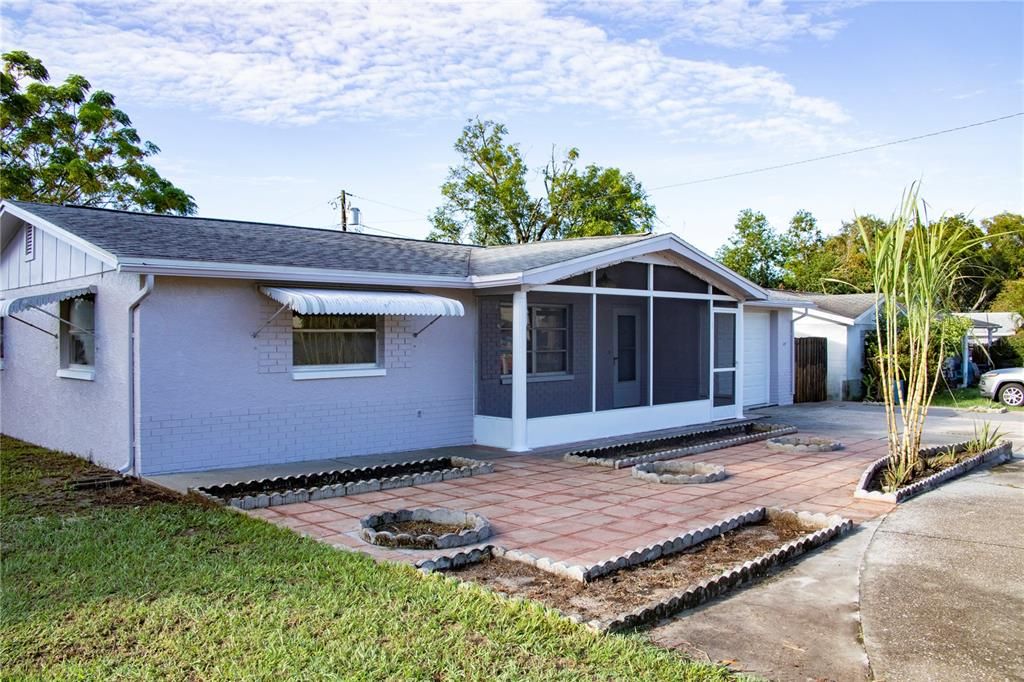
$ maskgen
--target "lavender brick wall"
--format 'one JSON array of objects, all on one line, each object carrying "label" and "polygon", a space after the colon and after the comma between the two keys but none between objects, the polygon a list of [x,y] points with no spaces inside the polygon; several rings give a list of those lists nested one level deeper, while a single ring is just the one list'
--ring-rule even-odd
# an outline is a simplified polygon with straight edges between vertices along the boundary
[{"label": "lavender brick wall", "polygon": [[[58,377],[56,373],[60,366],[59,339],[11,319],[4,320],[4,367],[0,372],[0,432],[46,447],[75,454],[110,468],[120,468],[127,462],[129,450],[128,372],[129,352],[127,306],[140,289],[140,276],[107,272],[1,291],[0,297],[11,298],[55,292],[93,285],[97,286],[95,325],[95,378],[89,381]],[[29,309],[16,315],[23,320],[56,334],[59,327],[58,321],[40,311]],[[51,304],[43,308],[54,315],[58,313],[58,304]]]},{"label": "lavender brick wall", "polygon": [[[528,380],[527,395],[527,410],[529,418],[586,412],[591,410],[591,354],[590,297],[585,295],[529,293],[528,304],[546,303],[570,306],[570,372],[572,379],[547,380],[543,381]],[[511,296],[487,296],[478,298],[479,320],[479,357],[480,369],[477,388],[477,414],[510,418],[511,410],[511,385],[500,380],[500,355],[499,308],[502,303],[511,303]]]},{"label": "lavender brick wall", "polygon": [[291,374],[290,314],[284,312],[254,339],[251,335],[279,306],[258,292],[254,282],[158,277],[154,292],[141,308],[141,463],[146,474],[347,456],[472,443],[473,433],[473,364],[476,317],[474,299],[469,293],[448,290],[431,292],[462,300],[467,311],[464,318],[441,318],[416,339],[412,334],[431,320],[425,317],[384,318],[383,360],[387,376],[295,381]]}]

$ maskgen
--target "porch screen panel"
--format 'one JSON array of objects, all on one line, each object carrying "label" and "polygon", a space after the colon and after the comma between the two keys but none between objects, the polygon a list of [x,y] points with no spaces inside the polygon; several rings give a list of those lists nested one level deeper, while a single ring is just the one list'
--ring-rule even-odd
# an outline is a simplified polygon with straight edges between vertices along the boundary
[{"label": "porch screen panel", "polygon": [[705,294],[708,290],[708,283],[678,267],[661,265],[654,265],[654,290],[662,291]]},{"label": "porch screen panel", "polygon": [[710,335],[709,330],[710,303],[703,301],[655,298],[654,304],[653,381],[653,401],[656,405],[709,399],[709,390]]}]

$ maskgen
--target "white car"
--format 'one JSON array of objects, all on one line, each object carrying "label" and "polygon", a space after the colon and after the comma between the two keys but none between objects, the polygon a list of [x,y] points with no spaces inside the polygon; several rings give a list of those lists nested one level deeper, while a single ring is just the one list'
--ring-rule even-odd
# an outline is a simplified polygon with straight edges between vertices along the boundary
[{"label": "white car", "polygon": [[979,388],[982,396],[993,400],[997,400],[1008,406],[1019,407],[1024,406],[1024,368],[1017,367],[993,370],[985,373],[980,377]]}]

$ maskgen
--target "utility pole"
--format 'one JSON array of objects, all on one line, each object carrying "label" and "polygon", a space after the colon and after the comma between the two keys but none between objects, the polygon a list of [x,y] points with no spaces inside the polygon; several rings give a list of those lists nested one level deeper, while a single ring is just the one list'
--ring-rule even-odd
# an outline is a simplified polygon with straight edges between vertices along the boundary
[{"label": "utility pole", "polygon": [[342,189],[340,196],[341,222],[341,228],[343,232],[347,232],[347,202],[346,191]]}]

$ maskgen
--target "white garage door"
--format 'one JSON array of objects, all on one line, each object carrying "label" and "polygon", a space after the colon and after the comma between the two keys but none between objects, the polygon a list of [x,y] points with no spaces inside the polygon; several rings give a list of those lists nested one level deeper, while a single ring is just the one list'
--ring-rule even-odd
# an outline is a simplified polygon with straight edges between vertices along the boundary
[{"label": "white garage door", "polygon": [[747,311],[744,315],[744,387],[743,400],[744,406],[768,404],[769,400],[770,368],[770,313]]}]

